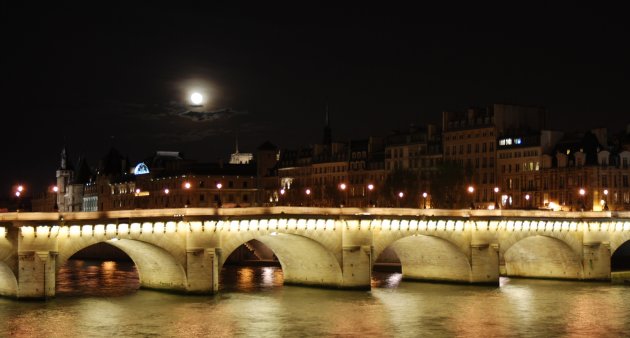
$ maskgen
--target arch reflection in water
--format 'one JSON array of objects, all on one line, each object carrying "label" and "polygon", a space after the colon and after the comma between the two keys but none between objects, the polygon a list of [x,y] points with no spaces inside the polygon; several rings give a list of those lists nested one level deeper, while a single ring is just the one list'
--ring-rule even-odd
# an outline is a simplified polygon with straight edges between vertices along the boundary
[{"label": "arch reflection in water", "polygon": [[60,297],[67,296],[101,296],[105,297],[126,295],[135,292],[140,286],[137,270],[132,262],[95,261],[71,259],[60,268],[57,279],[56,290],[56,295]]},{"label": "arch reflection in water", "polygon": [[220,278],[220,287],[222,291],[241,291],[248,292],[257,291],[282,287],[284,282],[283,273],[280,267],[274,266],[261,266],[257,267],[249,266],[245,267],[228,265],[223,267]]},{"label": "arch reflection in water", "polygon": [[[78,252],[59,268],[56,283],[56,296],[88,296],[105,297],[127,295],[135,292],[140,286],[139,274],[133,262],[122,250],[106,244],[90,246]],[[104,256],[107,260],[97,260],[92,257]]]}]

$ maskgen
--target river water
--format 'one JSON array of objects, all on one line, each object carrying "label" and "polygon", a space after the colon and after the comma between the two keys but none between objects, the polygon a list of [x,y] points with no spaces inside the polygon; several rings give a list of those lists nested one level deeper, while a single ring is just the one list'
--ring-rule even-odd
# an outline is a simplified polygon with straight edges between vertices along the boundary
[{"label": "river water", "polygon": [[46,302],[22,302],[0,298],[0,337],[188,337],[203,336],[300,337],[304,336],[421,337],[630,337],[630,287],[621,285],[502,278],[500,287],[486,287],[422,283],[402,281],[399,273],[375,273],[372,292],[328,290],[282,285],[282,270],[275,267],[251,267],[227,268],[222,273],[222,290],[217,296],[185,296],[138,289],[138,276],[132,263],[71,260],[60,272],[58,280],[58,296]]}]

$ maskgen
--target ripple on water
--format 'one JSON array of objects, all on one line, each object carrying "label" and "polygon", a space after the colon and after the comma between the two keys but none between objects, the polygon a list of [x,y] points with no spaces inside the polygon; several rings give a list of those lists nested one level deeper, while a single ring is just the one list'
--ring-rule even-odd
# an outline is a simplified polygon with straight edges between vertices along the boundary
[{"label": "ripple on water", "polygon": [[0,336],[93,337],[210,336],[224,337],[237,336],[363,336],[514,337],[570,336],[575,337],[622,337],[630,331],[630,288],[620,285],[515,279],[502,279],[500,287],[484,287],[410,282],[402,281],[399,273],[374,273],[372,292],[329,290],[282,285],[282,270],[276,267],[225,267],[221,277],[221,294],[214,296],[184,296],[137,289],[139,285],[137,272],[132,264],[79,261],[62,268],[58,279],[59,297],[47,302],[20,302],[0,298]]}]

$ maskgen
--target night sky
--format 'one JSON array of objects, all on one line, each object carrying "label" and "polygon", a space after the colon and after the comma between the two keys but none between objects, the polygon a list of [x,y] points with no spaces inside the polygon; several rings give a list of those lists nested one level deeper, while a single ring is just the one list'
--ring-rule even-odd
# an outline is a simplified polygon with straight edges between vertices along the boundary
[{"label": "night sky", "polygon": [[[443,7],[383,7],[327,7],[298,1],[297,5],[270,7],[268,2],[258,5],[227,6],[197,2],[183,4],[179,7],[135,7],[106,1],[100,8],[56,4],[46,8],[33,5],[15,8],[2,4],[2,68],[3,94],[1,143],[0,190],[10,194],[11,185],[21,181],[37,192],[53,182],[60,150],[65,142],[73,159],[82,154],[94,167],[112,144],[133,161],[141,160],[157,150],[180,150],[188,157],[211,162],[229,156],[238,133],[242,151],[252,151],[266,139],[282,147],[293,147],[321,141],[325,106],[329,107],[335,140],[381,135],[413,124],[439,123],[442,110],[453,111],[497,102],[545,106],[549,112],[550,128],[574,131],[603,126],[616,133],[630,123],[630,29],[626,12],[614,7],[541,6],[485,7],[462,7],[452,2]],[[195,88],[209,95],[209,101],[203,108],[212,113],[230,107],[230,112],[208,114],[200,120],[179,115],[189,109],[187,97]]]}]

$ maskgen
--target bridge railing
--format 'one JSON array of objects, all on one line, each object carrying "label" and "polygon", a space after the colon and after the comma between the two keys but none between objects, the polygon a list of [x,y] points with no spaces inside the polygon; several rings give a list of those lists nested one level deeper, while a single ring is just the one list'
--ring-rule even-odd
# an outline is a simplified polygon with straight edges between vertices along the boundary
[{"label": "bridge railing", "polygon": [[66,213],[50,212],[24,212],[0,213],[0,222],[27,222],[60,223],[76,221],[111,220],[128,223],[132,220],[153,219],[189,219],[197,217],[204,217],[216,219],[235,217],[235,218],[253,216],[260,218],[269,215],[277,216],[288,215],[336,217],[348,217],[365,216],[378,218],[383,217],[444,217],[467,218],[523,218],[546,219],[574,219],[578,220],[589,219],[630,219],[630,211],[589,211],[581,212],[534,210],[520,210],[506,209],[498,210],[436,209],[394,208],[327,208],[305,207],[254,207],[250,208],[192,208],[124,210],[97,212],[70,212]]}]

